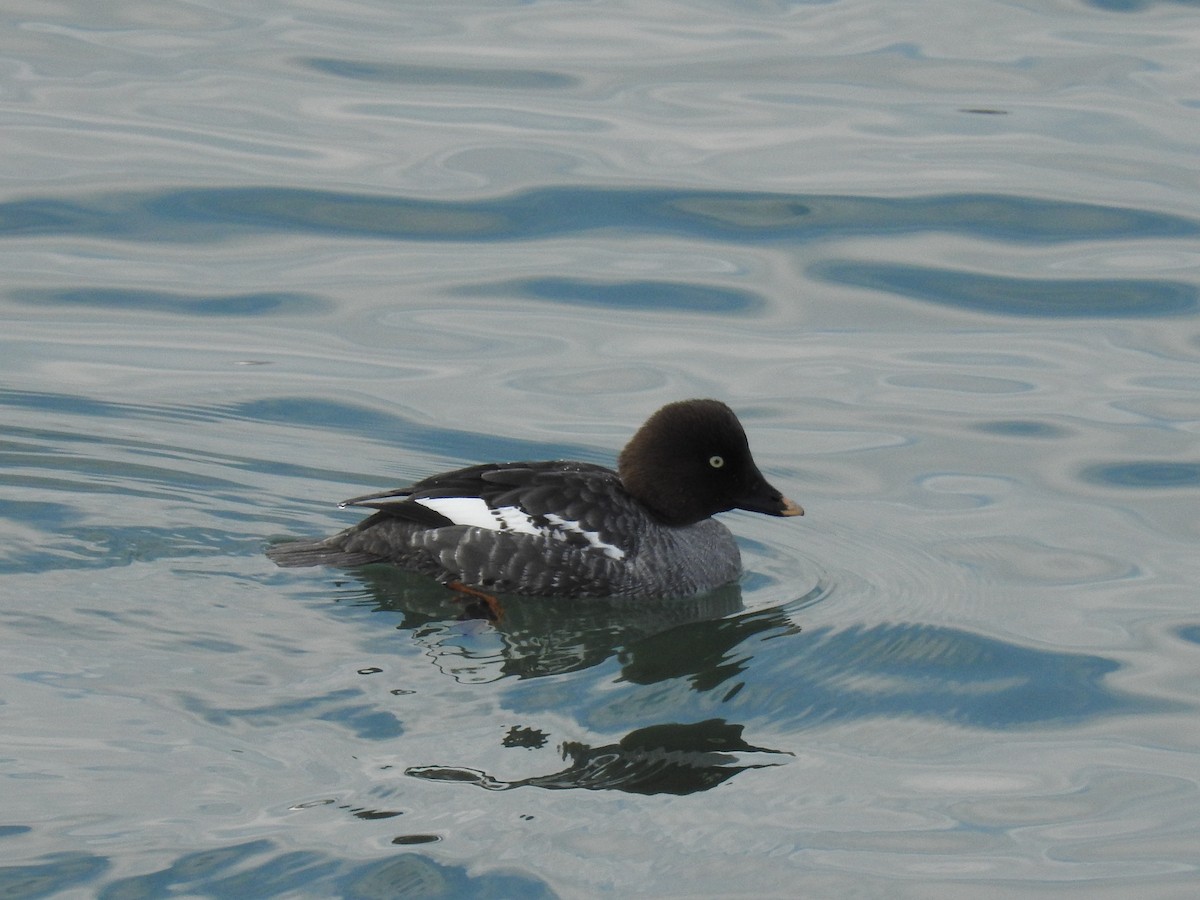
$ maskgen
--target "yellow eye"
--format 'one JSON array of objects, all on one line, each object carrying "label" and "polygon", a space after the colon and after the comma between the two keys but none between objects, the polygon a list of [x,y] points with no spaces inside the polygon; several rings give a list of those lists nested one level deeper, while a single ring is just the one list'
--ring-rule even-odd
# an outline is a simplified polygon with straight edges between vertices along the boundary
[{"label": "yellow eye", "polygon": [[718,469],[724,466],[725,461],[721,455],[712,455],[708,461],[711,467]]}]

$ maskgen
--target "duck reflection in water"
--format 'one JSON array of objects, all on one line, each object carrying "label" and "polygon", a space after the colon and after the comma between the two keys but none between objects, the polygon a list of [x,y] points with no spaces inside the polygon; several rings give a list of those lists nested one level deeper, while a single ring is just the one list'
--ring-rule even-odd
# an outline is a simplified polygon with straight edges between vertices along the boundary
[{"label": "duck reflection in water", "polygon": [[[367,588],[367,600],[379,611],[403,614],[401,628],[429,650],[429,655],[443,671],[464,682],[480,683],[507,678],[533,678],[591,668],[621,651],[630,652],[640,641],[685,625],[717,624],[744,611],[741,588],[735,583],[699,596],[659,600],[598,598],[579,604],[564,604],[551,598],[501,596],[505,612],[499,620],[474,621],[464,618],[462,605],[424,578],[386,566],[369,566],[355,571],[352,576]],[[786,615],[773,616],[771,625],[785,623]]]},{"label": "duck reflection in water", "polygon": [[742,737],[743,727],[718,718],[690,724],[669,723],[634,730],[615,744],[594,747],[578,742],[565,742],[560,749],[569,766],[555,773],[504,782],[478,770],[443,766],[420,766],[407,768],[404,774],[426,780],[467,783],[498,792],[526,786],[553,789],[615,790],[638,794],[665,794],[684,795],[711,789],[743,771],[781,764],[789,754],[750,745]]}]

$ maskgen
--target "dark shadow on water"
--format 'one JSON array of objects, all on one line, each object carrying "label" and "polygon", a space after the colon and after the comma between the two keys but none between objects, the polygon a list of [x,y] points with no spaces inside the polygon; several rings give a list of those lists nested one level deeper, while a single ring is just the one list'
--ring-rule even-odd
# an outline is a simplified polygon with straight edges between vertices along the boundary
[{"label": "dark shadow on water", "polygon": [[146,312],[203,317],[256,317],[273,314],[306,315],[330,311],[333,307],[331,302],[313,294],[276,292],[208,295],[164,291],[122,290],[102,288],[37,289],[14,289],[9,296],[19,304],[36,307],[89,308],[113,312],[117,311]]},{"label": "dark shadow on water", "polygon": [[[671,634],[680,627],[722,621],[743,609],[740,586],[734,584],[701,597],[652,601],[606,600],[568,601],[550,598],[501,597],[503,612],[497,622],[470,621],[465,603],[430,579],[383,566],[366,566],[349,574],[366,588],[370,604],[380,613],[400,613],[404,619],[398,627],[425,650],[424,655],[442,672],[461,683],[523,681],[592,669],[646,640]],[[568,767],[552,773],[514,781],[502,781],[483,771],[439,764],[408,768],[406,774],[428,780],[469,783],[492,791],[527,786],[555,789],[613,790],[643,794],[686,794],[707,790],[748,769],[780,764],[779,752],[745,743],[740,724],[711,719],[691,723],[665,722],[633,730],[615,743],[595,747],[578,741],[564,741],[559,748]],[[540,747],[549,737],[535,728],[513,727],[502,743],[506,747]],[[695,662],[720,664],[710,657]]]},{"label": "dark shadow on water", "polygon": [[494,792],[528,786],[549,789],[615,790],[637,794],[663,794],[684,795],[709,790],[743,771],[780,764],[785,754],[748,744],[742,737],[743,726],[717,719],[688,724],[671,723],[647,727],[630,732],[617,743],[595,747],[577,742],[564,742],[560,751],[569,765],[559,772],[504,782],[478,770],[436,765],[409,767],[404,774],[426,780],[472,784]]},{"label": "dark shadow on water", "polygon": [[1158,279],[1041,279],[998,276],[969,271],[955,271],[930,267],[863,262],[827,261],[810,266],[808,274],[832,283],[866,288],[966,310],[999,315],[1056,318],[1103,317],[1107,318],[1176,316],[1194,313],[1200,306],[1200,291],[1191,283]]},{"label": "dark shadow on water", "polygon": [[1110,487],[1157,490],[1176,488],[1200,488],[1200,462],[1160,461],[1145,460],[1090,465],[1080,471],[1080,478],[1085,482]]},{"label": "dark shadow on water", "polygon": [[396,241],[526,241],[616,228],[627,234],[666,234],[733,243],[794,243],[849,235],[942,232],[1005,241],[1042,243],[1166,237],[1185,238],[1200,234],[1200,220],[1144,209],[1003,194],[952,194],[906,197],[765,193],[642,188],[614,189],[563,185],[538,188],[493,198],[450,200],[295,188],[254,186],[114,192],[75,197],[60,195],[31,196],[0,202],[0,239],[72,235],[148,243],[228,240],[250,234],[321,234],[337,238],[364,237]]},{"label": "dark shadow on water", "polygon": [[993,434],[1008,438],[1058,439],[1067,437],[1072,433],[1060,425],[1029,419],[1003,419],[978,422],[970,426],[974,430],[989,434]]},{"label": "dark shadow on water", "polygon": [[[781,764],[781,752],[744,743],[743,728],[793,734],[826,724],[869,718],[889,720],[916,718],[957,726],[1001,731],[1077,725],[1112,715],[1162,710],[1163,702],[1121,693],[1106,682],[1120,664],[1103,656],[1032,648],[959,629],[910,623],[799,628],[795,623],[799,609],[815,616],[814,609],[800,601],[785,608],[711,615],[673,623],[649,613],[626,622],[614,607],[569,615],[548,605],[529,606],[514,623],[497,625],[498,639],[486,653],[475,638],[456,646],[448,623],[403,624],[441,671],[461,681],[492,681],[582,671],[615,655],[620,673],[599,669],[597,689],[579,691],[580,702],[568,710],[584,731],[610,734],[615,724],[632,729],[616,742],[594,745],[567,739],[560,744],[565,769],[510,781],[447,760],[409,768],[407,774],[428,780],[471,784],[491,791],[530,787],[683,794],[707,790],[748,769]],[[564,714],[560,682],[540,693],[535,680],[528,690],[507,690],[504,705],[525,720],[502,741],[504,747],[542,747],[552,738],[537,726],[543,713]]]},{"label": "dark shadow on water", "polygon": [[[613,598],[576,601],[549,598],[501,596],[503,613],[496,623],[464,630],[461,620],[478,617],[478,612],[458,595],[424,577],[379,564],[354,570],[352,577],[363,584],[376,610],[403,613],[403,629],[429,650],[429,656],[446,672],[461,681],[476,683],[510,678],[524,679],[588,669],[614,656],[619,649],[643,638],[691,622],[718,619],[743,609],[740,587],[735,584],[695,598],[632,601]],[[480,641],[480,627],[496,638],[489,645]]]},{"label": "dark shadow on water", "polygon": [[1177,636],[1181,639],[1200,646],[1200,624],[1193,624],[1179,627],[1176,631]]},{"label": "dark shadow on water", "polygon": [[[826,584],[783,607],[745,611],[737,584],[696,599],[660,601],[567,601],[537,598],[502,598],[505,613],[497,624],[478,622],[464,628],[463,611],[450,592],[424,578],[373,565],[348,574],[367,589],[366,599],[376,610],[403,613],[399,628],[427,650],[426,656],[445,674],[465,684],[527,679],[587,670],[613,658],[620,668],[618,681],[574,710],[581,723],[602,732],[616,702],[626,710],[628,725],[707,720],[736,696],[739,722],[766,722],[794,731],[827,722],[872,717],[925,717],[968,727],[1007,729],[1078,723],[1108,715],[1161,709],[1160,701],[1123,694],[1107,684],[1120,663],[1105,656],[1030,647],[961,629],[921,623],[798,625],[798,621],[817,618]],[[542,710],[539,691],[514,691],[509,701],[513,710],[533,716]]]},{"label": "dark shadow on water", "polygon": [[737,315],[741,316],[761,312],[767,305],[764,296],[753,292],[693,283],[644,280],[604,282],[564,278],[539,278],[493,282],[461,288],[456,293],[471,296],[511,296],[569,304],[611,309]]},{"label": "dark shadow on water", "polygon": [[[398,629],[423,648],[422,657],[459,684],[504,683],[504,707],[520,718],[500,743],[503,748],[541,748],[553,739],[540,723],[551,712],[558,729],[565,713],[588,733],[625,735],[601,744],[558,738],[566,768],[513,781],[457,764],[450,744],[447,758],[407,769],[406,774],[428,780],[469,784],[495,791],[524,787],[683,794],[707,790],[748,769],[781,764],[784,752],[745,743],[743,729],[795,734],[830,723],[867,719],[924,719],[949,725],[998,731],[1077,725],[1111,715],[1163,710],[1164,701],[1121,693],[1107,682],[1120,663],[1100,655],[1035,648],[939,624],[901,623],[802,626],[797,622],[818,617],[827,585],[783,607],[746,611],[737,587],[689,601],[629,602],[502,598],[505,612],[497,623],[466,619],[450,592],[424,578],[373,565],[347,574],[366,588],[363,599],[341,610],[370,605],[376,612],[402,616]],[[564,707],[562,678],[568,672],[595,685],[572,688],[572,705]],[[386,645],[373,633],[367,643],[382,652]]]},{"label": "dark shadow on water", "polygon": [[658,684],[683,679],[691,689],[697,712],[737,697],[739,719],[768,722],[774,727],[797,730],[828,722],[868,718],[923,717],[963,726],[1003,730],[1075,724],[1109,715],[1160,709],[1160,701],[1122,694],[1105,682],[1120,666],[1115,660],[1096,655],[1036,649],[955,628],[917,623],[807,627],[802,631],[780,620],[777,610],[740,615],[716,622],[688,624],[625,648],[621,676],[633,686],[626,705],[640,716],[660,717]]},{"label": "dark shadow on water", "polygon": [[337,897],[346,900],[377,900],[384,897],[457,898],[487,898],[508,897],[553,898],[556,893],[537,876],[508,868],[479,872],[480,866],[448,865],[415,852],[400,852],[369,860],[336,857],[322,851],[286,849],[269,840],[255,840],[198,851],[180,853],[169,865],[154,872],[106,881],[100,880],[112,866],[110,858],[86,852],[63,852],[24,865],[0,866],[0,896],[16,898],[50,897],[71,890],[106,900],[131,900],[135,898],[200,897],[227,900],[274,897]]},{"label": "dark shadow on water", "polygon": [[504,67],[452,67],[384,62],[325,57],[303,57],[296,60],[303,68],[346,79],[396,85],[432,87],[466,87],[474,89],[506,90],[557,90],[573,88],[581,83],[577,77],[550,70],[519,69]]},{"label": "dark shadow on water", "polygon": [[55,896],[70,890],[77,890],[87,885],[95,883],[112,865],[109,859],[83,852],[66,851],[45,856],[36,862],[14,865],[0,865],[0,898],[38,898]]},{"label": "dark shadow on water", "polygon": [[1195,6],[1197,0],[1082,0],[1087,5],[1108,12],[1133,13],[1145,11],[1159,5],[1172,5]]}]

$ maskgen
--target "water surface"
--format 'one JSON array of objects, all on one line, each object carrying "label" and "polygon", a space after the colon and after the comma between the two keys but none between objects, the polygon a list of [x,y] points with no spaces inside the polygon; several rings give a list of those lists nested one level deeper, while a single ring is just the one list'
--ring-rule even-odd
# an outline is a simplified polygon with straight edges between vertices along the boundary
[{"label": "water surface", "polygon": [[[24,5],[0,14],[6,36],[0,302],[0,714],[0,894],[7,896],[661,897],[666,896],[1186,896],[1196,878],[1200,764],[1196,741],[1200,342],[1194,11],[1188,3],[940,4],[904,9],[872,2],[674,5],[229,4]],[[435,584],[384,568],[277,570],[262,551],[274,538],[328,533],[359,518],[336,502],[468,462],[566,457],[608,464],[643,418],[666,401],[715,395],[738,409],[763,472],[809,511],[802,521],[729,513],[748,570],[742,581],[705,597],[655,603],[512,601],[498,624],[472,618]]]}]

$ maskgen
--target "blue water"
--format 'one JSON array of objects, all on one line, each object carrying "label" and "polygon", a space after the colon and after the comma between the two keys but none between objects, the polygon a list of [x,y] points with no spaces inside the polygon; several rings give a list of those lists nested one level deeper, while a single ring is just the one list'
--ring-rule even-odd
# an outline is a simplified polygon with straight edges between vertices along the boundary
[{"label": "blue water", "polygon": [[[0,12],[4,176],[0,204],[0,897],[669,897],[1192,896],[1200,867],[1200,751],[1195,724],[1200,652],[1200,203],[1194,3],[1004,3],[588,4],[206,3],[26,4]],[[436,584],[389,570],[278,570],[262,553],[272,538],[329,533],[360,518],[336,502],[472,461],[566,457],[609,464],[637,424],[665,401],[718,396],[739,411],[763,472],[809,511],[800,521],[728,513],[748,570],[742,582],[699,599],[653,603],[512,601],[498,624],[466,617]]]}]

